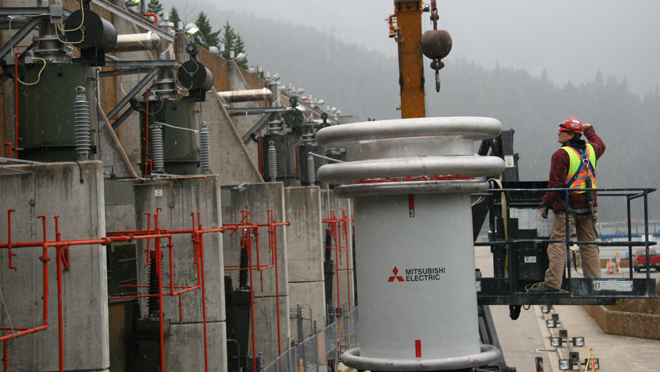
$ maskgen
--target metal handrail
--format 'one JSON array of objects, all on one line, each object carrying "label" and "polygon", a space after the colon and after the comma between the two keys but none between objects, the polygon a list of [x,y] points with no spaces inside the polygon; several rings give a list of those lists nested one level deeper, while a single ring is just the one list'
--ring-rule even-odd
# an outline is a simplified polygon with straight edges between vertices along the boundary
[{"label": "metal handrail", "polygon": [[[646,262],[649,263],[649,247],[658,243],[649,241],[649,235],[648,214],[648,194],[656,191],[656,188],[582,188],[578,191],[595,191],[599,193],[599,196],[611,196],[626,197],[627,203],[628,241],[618,242],[588,241],[572,241],[568,232],[565,240],[535,239],[519,239],[489,240],[489,242],[475,242],[474,246],[483,246],[504,245],[508,248],[511,243],[530,243],[540,242],[555,243],[566,242],[566,248],[567,260],[570,259],[570,246],[574,244],[597,244],[600,246],[627,246],[629,253],[628,258],[630,267],[632,268],[632,247],[646,247]],[[473,196],[482,196],[493,197],[494,193],[503,193],[507,201],[506,203],[507,209],[513,205],[517,206],[524,205],[532,206],[536,204],[531,201],[510,201],[510,193],[527,192],[532,192],[544,193],[550,191],[558,191],[564,193],[566,201],[569,199],[569,192],[576,191],[575,189],[563,188],[505,188],[501,189],[491,189],[486,193],[473,194]],[[644,237],[644,241],[636,242],[632,242],[631,207],[631,201],[639,198],[643,198],[644,217],[644,232],[640,235]],[[510,217],[506,222],[508,231],[511,231],[510,221]],[[570,231],[569,226],[569,220],[567,217],[566,222],[566,232]],[[646,275],[646,279],[650,280],[650,272],[647,268]],[[570,286],[571,270],[568,270],[569,287]],[[630,279],[633,279],[633,273],[630,269]]]}]

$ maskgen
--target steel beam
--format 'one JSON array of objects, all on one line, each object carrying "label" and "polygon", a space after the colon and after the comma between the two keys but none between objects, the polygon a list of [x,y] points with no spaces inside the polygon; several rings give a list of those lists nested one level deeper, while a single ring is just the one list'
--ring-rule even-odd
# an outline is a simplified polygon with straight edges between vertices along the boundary
[{"label": "steel beam", "polygon": [[50,9],[47,7],[38,7],[40,8],[32,7],[15,7],[11,8],[0,8],[0,16],[38,16],[46,14],[50,14]]},{"label": "steel beam", "polygon": [[131,115],[131,114],[136,111],[131,107],[129,105],[129,108],[112,124],[112,128],[113,130],[117,130]]},{"label": "steel beam", "polygon": [[237,116],[244,115],[242,116],[253,115],[260,115],[270,113],[284,112],[288,109],[284,107],[267,107],[263,108],[259,107],[257,108],[234,108],[226,109],[227,113],[231,116]]},{"label": "steel beam", "polygon": [[267,113],[241,138],[245,146],[246,145],[251,141],[251,135],[254,133],[260,132],[265,126],[267,123],[272,113]]},{"label": "steel beam", "polygon": [[162,38],[168,41],[173,43],[175,39],[173,35],[169,34],[151,22],[135,14],[117,6],[110,2],[106,0],[95,0],[94,4],[113,13],[114,14],[127,20],[141,27],[158,35]]},{"label": "steel beam", "polygon": [[107,116],[108,120],[112,120],[113,117],[117,115],[122,108],[136,95],[152,80],[161,69],[161,67],[156,67],[152,70],[119,102],[115,108],[113,108]]},{"label": "steel beam", "polygon": [[144,68],[149,69],[157,67],[178,69],[181,65],[181,63],[175,60],[155,60],[153,61],[106,61],[105,67],[131,68]]},{"label": "steel beam", "polygon": [[0,48],[0,59],[4,58],[10,51],[14,45],[16,45],[22,41],[28,34],[34,30],[43,19],[49,17],[49,15],[45,15],[41,16],[38,16],[31,19],[15,34]]}]

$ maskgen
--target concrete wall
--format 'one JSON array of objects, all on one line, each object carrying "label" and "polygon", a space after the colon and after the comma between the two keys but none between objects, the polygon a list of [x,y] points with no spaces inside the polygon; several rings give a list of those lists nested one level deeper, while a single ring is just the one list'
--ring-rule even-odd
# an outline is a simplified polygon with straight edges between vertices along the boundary
[{"label": "concrete wall", "polygon": [[[338,267],[339,273],[339,290],[340,304],[344,304],[349,302],[349,292],[351,308],[355,306],[355,302],[356,294],[354,285],[355,281],[354,277],[355,275],[353,260],[353,241],[352,237],[353,225],[352,221],[349,221],[348,228],[349,242],[348,261],[346,257],[347,251],[338,252],[340,254]],[[344,211],[348,217],[353,216],[353,200],[348,198],[336,198],[332,192],[330,192],[328,201],[328,192],[324,190],[322,193],[322,215],[323,219],[327,219],[331,210],[335,210],[335,215],[338,219],[342,217],[342,211]],[[333,280],[333,306],[337,306],[337,295],[336,280],[336,276]],[[333,251],[331,260],[336,261],[335,254]],[[342,238],[342,245],[345,246],[345,238]],[[325,223],[324,228],[329,227]],[[334,269],[337,270],[337,265]]]},{"label": "concrete wall", "polygon": [[[220,192],[218,175],[204,177],[171,179],[164,181],[135,184],[136,224],[138,229],[147,229],[147,211],[152,213],[151,227],[154,227],[153,213],[159,208],[159,227],[172,230],[189,229],[193,226],[191,213],[195,211],[195,220],[197,225],[197,211],[201,211],[201,220],[204,228],[221,227],[222,223],[220,212]],[[183,307],[183,318],[181,322],[177,297],[165,296],[163,306],[163,313],[172,323],[172,337],[169,344],[169,358],[172,371],[198,371],[203,369],[204,363],[203,331],[201,324],[203,317],[201,290],[196,290],[182,295]],[[204,234],[204,259],[207,325],[209,356],[209,370],[223,370],[227,369],[224,294],[224,266],[220,233]],[[195,263],[191,234],[176,234],[173,240],[173,248],[174,286],[193,286],[197,284],[197,271],[194,267]],[[148,284],[149,272],[144,266],[146,258],[144,241],[138,241],[138,284]],[[162,268],[164,285],[169,286],[169,251],[165,248]],[[141,307],[143,318],[148,314],[146,300],[141,300]],[[165,239],[162,244],[168,244]]]},{"label": "concrete wall", "polygon": [[[286,227],[277,227],[277,267],[279,287],[276,287],[276,272],[275,267],[261,271],[253,271],[253,288],[255,299],[255,321],[254,328],[256,335],[256,354],[263,351],[264,365],[268,364],[276,358],[279,352],[288,350],[290,341],[289,310],[290,306],[287,263],[288,257],[286,244],[288,232]],[[257,223],[267,223],[267,210],[272,208],[276,222],[286,221],[285,212],[284,189],[282,183],[276,183],[258,183],[245,185],[243,191],[235,190],[227,187],[222,190],[228,190],[229,196],[226,201],[223,197],[222,217],[225,224],[238,224],[242,218],[241,210],[247,209],[252,213],[249,217],[250,222]],[[232,235],[226,232],[223,236],[224,255],[225,265],[240,265],[240,231]],[[259,228],[259,251],[260,265],[264,266],[274,264],[269,253],[267,228]],[[280,335],[278,351],[278,320],[277,313],[276,288],[279,289],[280,304],[279,331]],[[236,288],[239,282],[238,271],[229,271]],[[255,268],[257,265],[256,248],[253,248],[252,262]],[[252,355],[252,348],[250,343],[248,355]]]},{"label": "concrete wall", "polygon": [[[102,162],[44,164],[16,167],[30,174],[3,175],[0,179],[0,232],[0,241],[7,242],[7,209],[17,209],[12,215],[12,242],[34,242],[43,240],[41,219],[37,216],[44,214],[47,218],[48,241],[55,240],[54,215],[60,215],[59,224],[62,240],[93,239],[105,237],[104,192]],[[62,272],[63,284],[64,370],[102,371],[109,367],[106,248],[99,245],[70,247],[70,270]],[[38,258],[42,255],[42,248],[22,248],[13,250],[18,255],[13,258],[13,264],[19,268],[15,271],[8,269],[7,249],[0,250],[0,286],[4,300],[1,322],[3,327],[33,327],[42,325],[43,262]],[[50,259],[48,263],[50,288],[48,330],[18,338],[8,344],[11,351],[9,363],[10,371],[58,371],[58,333],[57,288],[55,258],[55,248],[48,251]]]},{"label": "concrete wall", "polygon": [[[246,71],[242,70],[233,60],[228,62],[228,75],[230,90],[242,90],[253,89],[247,82],[243,74]],[[261,119],[261,115],[250,115],[248,116],[237,116],[232,118],[232,121],[236,129],[240,136],[244,135]],[[231,104],[231,108],[256,108],[261,106],[265,106],[265,102],[241,102]],[[249,147],[247,147],[247,152],[252,160],[258,164],[258,148],[256,143],[251,143]],[[256,88],[262,88],[266,85],[264,84]]]},{"label": "concrete wall", "polygon": [[301,305],[303,321],[302,322],[303,338],[299,340],[299,325],[297,319],[291,319],[291,327],[292,337],[299,343],[314,333],[313,322],[317,321],[317,329],[322,329],[325,325],[325,297],[323,265],[323,240],[324,236],[321,221],[321,190],[317,187],[289,187],[284,189],[287,220],[292,223],[287,232],[287,244],[290,300],[290,311],[292,318],[297,312],[297,305]]},{"label": "concrete wall", "polygon": [[211,173],[220,175],[220,181],[222,185],[233,185],[245,182],[263,182],[257,163],[250,157],[247,149],[241,140],[242,135],[236,129],[224,108],[220,99],[215,90],[209,90],[207,94],[207,100],[202,105],[201,120],[206,121],[208,126],[211,146]]}]

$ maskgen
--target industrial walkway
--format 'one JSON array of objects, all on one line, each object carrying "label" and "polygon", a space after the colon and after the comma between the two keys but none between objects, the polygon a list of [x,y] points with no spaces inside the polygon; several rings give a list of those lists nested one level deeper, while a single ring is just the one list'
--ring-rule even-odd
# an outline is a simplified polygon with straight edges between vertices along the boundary
[{"label": "industrial walkway", "polygon": [[[581,360],[587,359],[590,347],[600,361],[600,371],[658,371],[660,367],[660,340],[654,340],[605,334],[582,306],[556,306],[555,310],[564,329],[568,330],[568,338],[585,336],[585,346],[574,350],[579,352]],[[535,356],[544,357],[544,371],[559,371],[558,358],[559,353],[550,344],[550,330],[546,327],[545,319],[540,306],[533,306],[528,310],[523,310],[518,320],[514,321],[510,319],[508,306],[490,306],[507,365],[514,367],[520,372],[535,372]],[[489,247],[475,247],[476,266],[487,276],[492,276],[492,259]],[[612,277],[627,275],[627,269],[624,269],[624,274],[608,275]],[[568,349],[564,346],[563,351],[566,356],[561,358],[568,358]],[[652,276],[657,278],[660,274],[653,272]],[[608,277],[607,273],[603,271],[603,277]],[[635,272],[635,277],[641,276]]]}]

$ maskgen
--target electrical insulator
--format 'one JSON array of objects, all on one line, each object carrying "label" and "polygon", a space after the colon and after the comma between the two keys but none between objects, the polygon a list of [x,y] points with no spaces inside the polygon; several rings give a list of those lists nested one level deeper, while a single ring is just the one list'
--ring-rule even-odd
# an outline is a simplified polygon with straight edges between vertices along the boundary
[{"label": "electrical insulator", "polygon": [[152,143],[151,143],[153,166],[153,173],[164,173],[164,152],[163,139],[162,126],[159,124],[155,124],[150,126]]},{"label": "electrical insulator", "polygon": [[201,167],[201,174],[211,174],[210,164],[211,166],[210,146],[209,133],[206,121],[202,123],[200,130],[200,143],[201,161],[200,159]]},{"label": "electrical insulator", "polygon": [[313,155],[309,154],[308,157],[307,165],[308,171],[308,177],[310,185],[310,187],[314,185],[316,181],[315,164]]},{"label": "electrical insulator", "polygon": [[268,154],[269,176],[271,182],[275,182],[277,178],[277,154],[275,146],[273,141],[269,142]]},{"label": "electrical insulator", "polygon": [[88,160],[88,157],[90,149],[90,132],[89,105],[85,95],[85,88],[79,85],[76,89],[77,94],[76,94],[74,102],[74,116],[75,138],[75,143],[77,156],[77,160],[81,161]]}]

